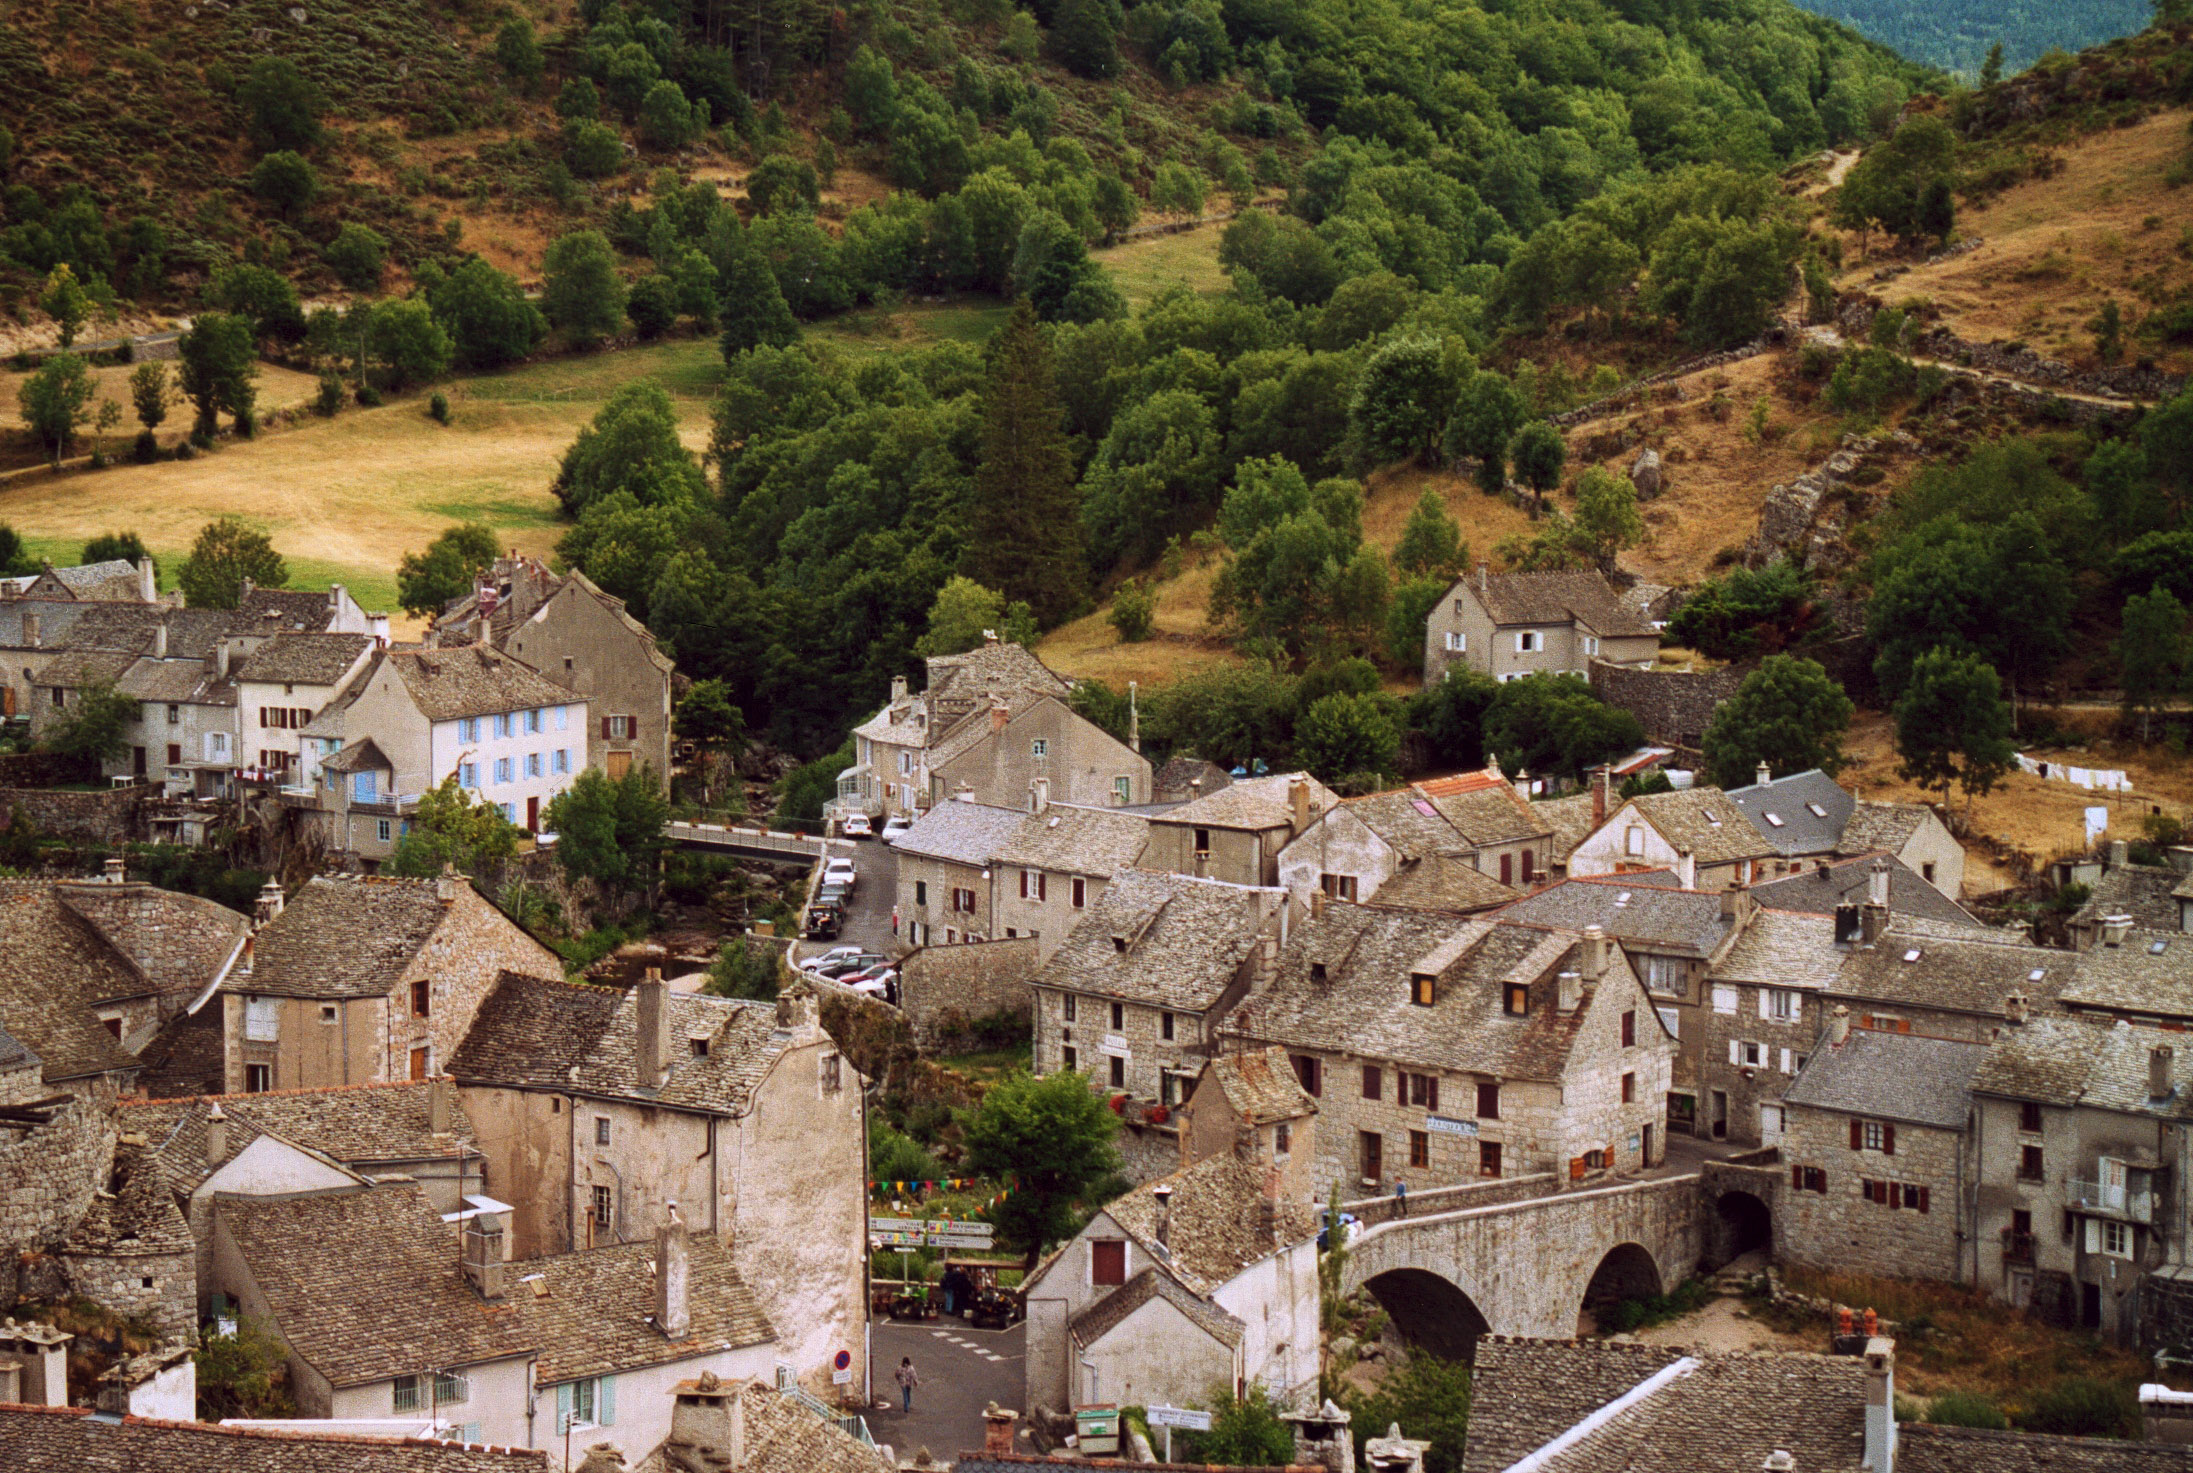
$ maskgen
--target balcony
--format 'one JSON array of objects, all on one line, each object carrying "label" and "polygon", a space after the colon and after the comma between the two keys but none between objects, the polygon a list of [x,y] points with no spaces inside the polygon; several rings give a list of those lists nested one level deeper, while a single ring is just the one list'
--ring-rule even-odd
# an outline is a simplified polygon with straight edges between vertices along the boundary
[{"label": "balcony", "polygon": [[2152,1224],[2155,1214],[2155,1195],[2152,1188],[2152,1173],[2129,1172],[2114,1180],[2073,1177],[2067,1183],[2072,1209],[2079,1212],[2110,1217],[2142,1224]]},{"label": "balcony", "polygon": [[2022,1232],[2009,1228],[2004,1228],[2001,1233],[2002,1254],[2005,1264],[2032,1265],[2035,1260],[2035,1235],[2030,1232]]}]

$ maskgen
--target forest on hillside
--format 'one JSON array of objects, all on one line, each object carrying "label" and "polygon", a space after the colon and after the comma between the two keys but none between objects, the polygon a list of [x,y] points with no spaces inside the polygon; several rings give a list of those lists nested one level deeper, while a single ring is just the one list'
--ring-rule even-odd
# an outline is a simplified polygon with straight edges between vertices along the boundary
[{"label": "forest on hillside", "polygon": [[1969,82],[1978,78],[1993,46],[2002,46],[2001,65],[2006,75],[2020,71],[2051,50],[2073,52],[2142,30],[2154,14],[2150,0],[1801,0],[1806,9],[1845,24],[1915,60],[1956,73]]}]

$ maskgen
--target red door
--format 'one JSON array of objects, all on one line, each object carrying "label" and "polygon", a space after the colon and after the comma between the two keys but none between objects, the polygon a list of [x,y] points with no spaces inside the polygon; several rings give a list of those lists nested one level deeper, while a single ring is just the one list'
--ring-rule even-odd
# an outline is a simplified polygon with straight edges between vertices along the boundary
[{"label": "red door", "polygon": [[526,816],[526,827],[529,832],[539,832],[539,821],[540,801],[537,795],[527,799]]}]

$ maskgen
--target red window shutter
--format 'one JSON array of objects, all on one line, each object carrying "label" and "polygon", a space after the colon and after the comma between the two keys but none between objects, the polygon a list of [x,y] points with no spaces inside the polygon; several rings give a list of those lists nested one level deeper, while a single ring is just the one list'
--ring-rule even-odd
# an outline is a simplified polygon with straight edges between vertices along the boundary
[{"label": "red window shutter", "polygon": [[1092,1241],[1092,1282],[1098,1286],[1123,1284],[1125,1280],[1125,1243],[1117,1240],[1105,1241]]},{"label": "red window shutter", "polygon": [[610,739],[613,735],[612,724],[613,718],[604,716],[601,722],[601,734],[604,739]]},{"label": "red window shutter", "polygon": [[1924,1215],[1930,1211],[1930,1189],[1922,1184],[1917,1190],[1917,1210]]},{"label": "red window shutter", "polygon": [[1850,1123],[1850,1148],[1855,1151],[1863,1149],[1864,1136],[1862,1123],[1853,1119]]},{"label": "red window shutter", "polygon": [[1513,881],[1513,856],[1503,853],[1500,857],[1500,882],[1504,885],[1511,885]]},{"label": "red window shutter", "polygon": [[1584,1177],[1586,1169],[1584,1157],[1580,1156],[1570,1160],[1570,1175],[1572,1180],[1580,1180]]},{"label": "red window shutter", "polygon": [[1805,1179],[1806,1169],[1800,1165],[1792,1165],[1792,1190],[1803,1190],[1805,1186]]},{"label": "red window shutter", "polygon": [[1029,894],[1028,873],[1024,868],[1019,873],[1019,898],[1027,899]]},{"label": "red window shutter", "polygon": [[1429,1079],[1429,1097],[1428,1108],[1435,1113],[1439,1108],[1439,1079],[1434,1076]]},{"label": "red window shutter", "polygon": [[1621,1017],[1621,1045],[1626,1048],[1636,1046],[1636,1015],[1634,1011],[1625,1011]]},{"label": "red window shutter", "polygon": [[1047,901],[1047,874],[1039,872],[1036,877],[1036,898],[1040,901]]},{"label": "red window shutter", "polygon": [[1892,1124],[1884,1123],[1882,1127],[1883,1153],[1892,1156],[1895,1152],[1895,1128]]},{"label": "red window shutter", "polygon": [[261,729],[268,727],[268,708],[263,707],[258,709],[258,725]]}]

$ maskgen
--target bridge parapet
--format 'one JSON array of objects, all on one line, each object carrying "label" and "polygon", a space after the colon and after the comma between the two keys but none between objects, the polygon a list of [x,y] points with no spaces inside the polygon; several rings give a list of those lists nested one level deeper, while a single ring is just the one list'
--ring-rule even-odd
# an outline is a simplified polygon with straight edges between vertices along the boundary
[{"label": "bridge parapet", "polygon": [[1407,1193],[1405,1214],[1402,1210],[1402,1202],[1391,1194],[1342,1202],[1342,1211],[1355,1215],[1364,1227],[1405,1218],[1412,1220],[1457,1211],[1502,1205],[1552,1194],[1561,1188],[1561,1180],[1555,1173],[1538,1173]]}]

